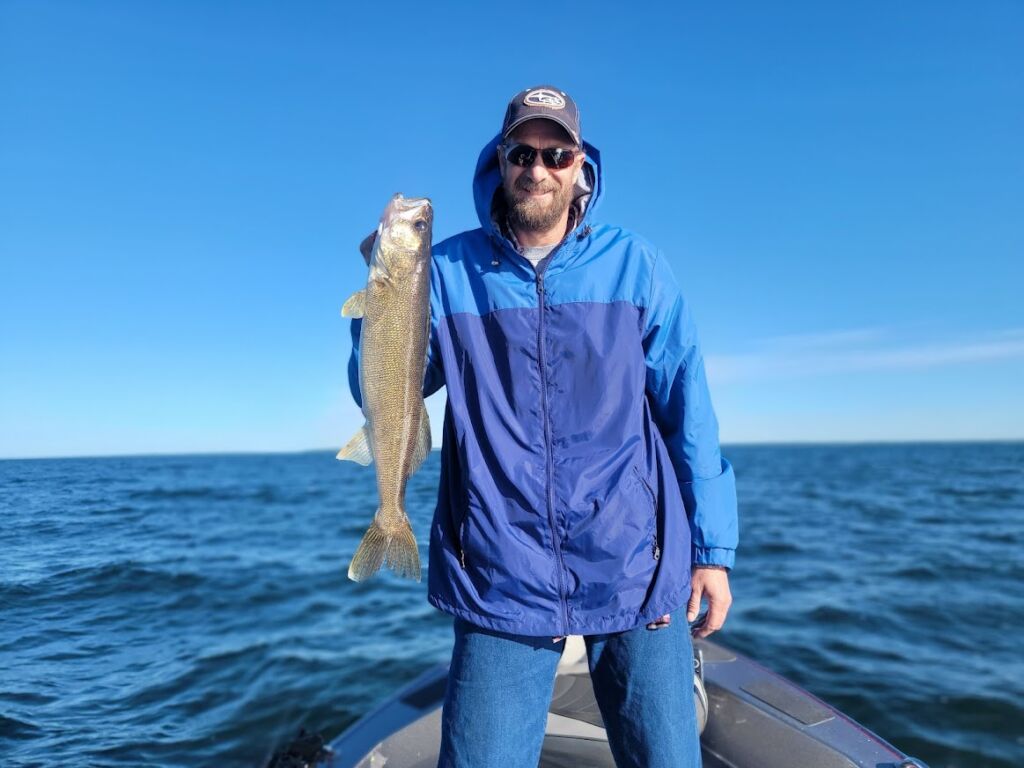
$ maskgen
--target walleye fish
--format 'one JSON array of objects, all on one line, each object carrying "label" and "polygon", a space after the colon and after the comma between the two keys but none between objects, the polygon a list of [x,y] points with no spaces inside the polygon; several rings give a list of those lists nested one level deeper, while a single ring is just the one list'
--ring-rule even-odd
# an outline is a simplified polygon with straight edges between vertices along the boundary
[{"label": "walleye fish", "polygon": [[407,482],[431,451],[431,430],[422,392],[426,366],[430,321],[430,263],[433,210],[428,198],[405,198],[397,193],[386,206],[376,232],[364,240],[360,248],[370,270],[366,287],[352,295],[342,306],[342,317],[362,318],[359,365],[359,380],[365,424],[336,457],[366,465],[376,461],[376,476],[380,505],[349,566],[348,577],[357,582],[371,577],[385,562],[397,575],[421,580],[418,547],[404,505]]}]

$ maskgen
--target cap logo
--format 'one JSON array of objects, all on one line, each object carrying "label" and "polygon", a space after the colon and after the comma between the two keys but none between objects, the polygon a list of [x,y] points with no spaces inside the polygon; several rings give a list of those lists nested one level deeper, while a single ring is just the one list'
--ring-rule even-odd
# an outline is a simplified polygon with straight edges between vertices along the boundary
[{"label": "cap logo", "polygon": [[523,100],[524,105],[559,110],[565,108],[566,102],[564,98],[558,92],[548,89],[541,88],[535,89],[526,94]]}]

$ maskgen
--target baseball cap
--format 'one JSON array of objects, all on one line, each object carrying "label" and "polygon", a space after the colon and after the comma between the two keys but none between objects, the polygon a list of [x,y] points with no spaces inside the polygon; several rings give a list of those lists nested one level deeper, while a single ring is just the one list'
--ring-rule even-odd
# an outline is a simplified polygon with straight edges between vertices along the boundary
[{"label": "baseball cap", "polygon": [[554,121],[566,129],[578,146],[582,147],[578,106],[568,94],[552,85],[540,85],[522,90],[511,99],[506,111],[502,129],[502,138],[505,139],[517,127],[528,120],[538,118],[546,118]]}]

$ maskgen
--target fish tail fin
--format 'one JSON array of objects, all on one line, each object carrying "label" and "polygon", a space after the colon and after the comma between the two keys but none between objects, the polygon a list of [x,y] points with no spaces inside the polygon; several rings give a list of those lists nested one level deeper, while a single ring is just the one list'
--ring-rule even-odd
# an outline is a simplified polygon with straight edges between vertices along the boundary
[{"label": "fish tail fin", "polygon": [[385,562],[399,577],[410,578],[420,582],[421,576],[421,569],[417,543],[413,531],[403,509],[402,514],[402,523],[389,542],[385,556]]},{"label": "fish tail fin", "polygon": [[400,514],[398,522],[394,524],[380,524],[383,517],[379,509],[377,515],[358,546],[348,569],[348,577],[354,581],[362,581],[371,577],[385,564],[399,576],[421,581],[420,561],[416,539],[403,510],[399,510]]}]

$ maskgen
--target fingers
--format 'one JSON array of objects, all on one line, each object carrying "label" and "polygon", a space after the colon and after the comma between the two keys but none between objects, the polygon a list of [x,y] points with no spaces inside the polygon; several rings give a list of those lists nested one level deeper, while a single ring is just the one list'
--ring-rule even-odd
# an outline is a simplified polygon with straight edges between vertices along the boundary
[{"label": "fingers", "polygon": [[692,623],[697,617],[699,613],[703,591],[703,584],[700,580],[694,579],[690,598],[688,602],[687,611],[687,620]]},{"label": "fingers", "polygon": [[671,620],[670,614],[665,614],[653,622],[647,624],[646,628],[650,630],[659,629],[667,626],[670,624]]},{"label": "fingers", "polygon": [[714,594],[708,593],[708,610],[700,622],[691,629],[692,635],[698,638],[705,638],[722,628],[725,622],[732,601],[730,593]]},{"label": "fingers", "polygon": [[691,628],[691,635],[696,638],[705,638],[722,628],[732,602],[727,570],[719,569],[694,568],[691,595],[687,610],[688,620],[693,621],[699,613],[702,599],[707,601],[708,611]]},{"label": "fingers", "polygon": [[700,638],[706,638],[723,627],[725,619],[725,611],[720,610],[716,612],[709,608],[708,612],[704,616],[699,623],[692,628],[691,632],[693,637]]},{"label": "fingers", "polygon": [[360,252],[367,264],[369,264],[371,257],[374,242],[378,233],[374,229],[368,236],[364,238],[359,247]]}]

